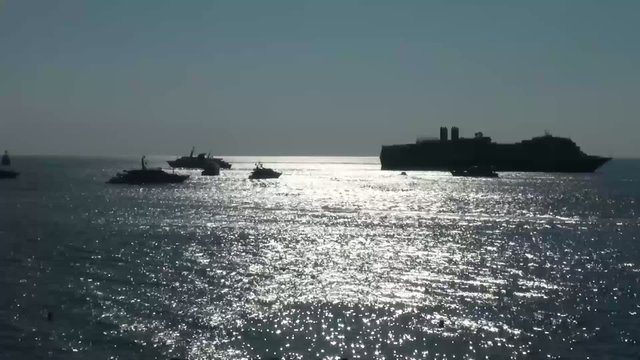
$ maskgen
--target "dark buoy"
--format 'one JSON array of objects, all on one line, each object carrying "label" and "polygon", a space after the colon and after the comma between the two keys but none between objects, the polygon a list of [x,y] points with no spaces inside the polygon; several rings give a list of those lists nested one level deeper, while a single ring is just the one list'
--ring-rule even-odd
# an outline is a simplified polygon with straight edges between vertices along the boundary
[{"label": "dark buoy", "polygon": [[403,172],[400,173],[400,175],[405,176],[407,175],[407,173],[403,171]]},{"label": "dark buoy", "polygon": [[439,328],[444,328],[445,322],[442,318],[439,322]]},{"label": "dark buoy", "polygon": [[53,313],[50,311],[48,311],[47,314],[47,319],[50,323],[52,321],[53,317]]}]

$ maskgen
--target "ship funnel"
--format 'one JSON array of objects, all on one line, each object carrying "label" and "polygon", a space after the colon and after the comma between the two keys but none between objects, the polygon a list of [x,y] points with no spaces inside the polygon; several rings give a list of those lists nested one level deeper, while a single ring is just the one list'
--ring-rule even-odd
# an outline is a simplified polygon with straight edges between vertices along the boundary
[{"label": "ship funnel", "polygon": [[448,140],[448,131],[447,127],[440,127],[440,141],[445,142]]},{"label": "ship funnel", "polygon": [[457,127],[452,127],[451,130],[451,140],[453,141],[457,141],[459,138],[459,128]]}]

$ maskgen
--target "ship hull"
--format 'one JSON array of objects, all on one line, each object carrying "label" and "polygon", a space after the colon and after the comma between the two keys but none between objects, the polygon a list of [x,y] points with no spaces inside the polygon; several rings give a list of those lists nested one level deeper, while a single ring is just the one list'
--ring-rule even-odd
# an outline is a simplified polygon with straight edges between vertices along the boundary
[{"label": "ship hull", "polygon": [[611,159],[607,157],[591,156],[586,156],[576,159],[526,159],[528,158],[506,160],[485,158],[480,161],[471,159],[444,159],[436,157],[424,157],[408,154],[399,153],[393,154],[386,154],[384,148],[380,156],[382,170],[415,170],[450,171],[454,169],[466,168],[480,164],[484,164],[491,165],[495,171],[502,172],[550,172],[573,173],[592,173]]},{"label": "ship hull", "polygon": [[14,179],[18,177],[19,173],[11,170],[0,170],[0,179]]},{"label": "ship hull", "polygon": [[231,169],[231,164],[221,159],[216,158],[212,159],[208,159],[200,160],[196,158],[178,159],[171,161],[166,162],[173,168],[196,169],[205,169],[213,164],[214,164],[224,169]]},{"label": "ship hull", "polygon": [[282,173],[276,172],[272,174],[262,175],[255,175],[253,174],[249,176],[250,181],[251,180],[270,179],[276,179],[280,177]]},{"label": "ship hull", "polygon": [[181,183],[188,179],[190,175],[183,175],[167,173],[158,169],[151,170],[129,170],[118,174],[106,183],[113,184],[143,185],[152,184],[166,184]]}]

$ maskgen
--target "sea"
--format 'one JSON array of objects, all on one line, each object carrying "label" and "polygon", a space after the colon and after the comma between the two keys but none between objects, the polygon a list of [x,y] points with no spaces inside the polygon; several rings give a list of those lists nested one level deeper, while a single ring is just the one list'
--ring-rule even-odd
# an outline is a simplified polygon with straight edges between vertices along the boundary
[{"label": "sea", "polygon": [[[639,359],[640,350],[640,160],[614,160],[592,174],[501,173],[498,179],[460,178],[445,172],[381,171],[376,157],[254,157],[228,157],[234,166],[217,177],[202,177],[198,171],[175,170],[192,176],[183,184],[144,186],[112,185],[104,183],[120,170],[140,167],[138,157],[13,157],[13,167],[21,173],[17,180],[0,180],[0,359],[513,359]],[[278,180],[248,180],[256,160],[284,173]],[[148,157],[149,166],[166,166],[167,157]]]}]

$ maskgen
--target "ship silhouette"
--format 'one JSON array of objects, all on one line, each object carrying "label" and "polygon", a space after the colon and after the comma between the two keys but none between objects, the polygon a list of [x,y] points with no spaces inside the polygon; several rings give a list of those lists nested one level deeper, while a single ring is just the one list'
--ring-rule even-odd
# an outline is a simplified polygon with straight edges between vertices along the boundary
[{"label": "ship silhouette", "polygon": [[146,161],[146,156],[143,156],[141,160],[141,169],[125,170],[116,174],[116,175],[106,182],[110,184],[124,184],[135,185],[156,184],[177,183],[181,183],[188,179],[190,175],[181,175],[172,173],[168,173],[159,168],[148,169]]},{"label": "ship silhouette", "polygon": [[497,143],[481,132],[477,132],[473,138],[461,138],[457,127],[452,128],[450,140],[446,126],[440,128],[440,138],[430,139],[419,138],[414,144],[390,145],[382,146],[380,157],[382,170],[433,170],[450,171],[469,168],[473,166],[490,166],[496,171],[535,172],[551,172],[588,173],[593,172],[612,158],[608,157],[586,155],[571,138],[557,137],[547,132],[542,136],[535,137],[515,143]]},{"label": "ship silhouette", "polygon": [[193,148],[188,156],[183,156],[171,161],[166,162],[173,168],[200,169],[205,169],[209,168],[214,165],[214,164],[220,168],[225,169],[231,169],[231,164],[227,162],[220,158],[211,157],[210,154],[201,153],[194,157],[195,148]]}]

